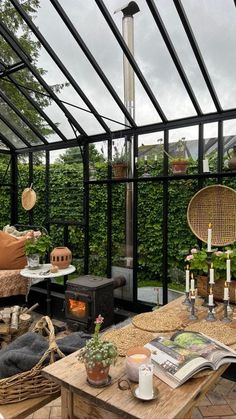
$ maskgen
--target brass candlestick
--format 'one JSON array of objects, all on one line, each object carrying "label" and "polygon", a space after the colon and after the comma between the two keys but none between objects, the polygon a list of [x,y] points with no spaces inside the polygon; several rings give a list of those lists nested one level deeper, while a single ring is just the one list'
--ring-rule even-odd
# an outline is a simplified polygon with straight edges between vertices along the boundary
[{"label": "brass candlestick", "polygon": [[228,309],[227,311],[228,303],[228,299],[226,300],[224,300],[224,316],[222,320],[223,322],[227,323],[232,321],[228,316]]}]

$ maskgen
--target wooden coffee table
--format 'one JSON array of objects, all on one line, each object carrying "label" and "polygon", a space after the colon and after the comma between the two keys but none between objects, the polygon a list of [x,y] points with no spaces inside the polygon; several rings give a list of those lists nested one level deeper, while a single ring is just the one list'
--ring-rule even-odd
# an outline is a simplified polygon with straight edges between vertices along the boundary
[{"label": "wooden coffee table", "polygon": [[[128,419],[139,418],[161,419],[186,418],[190,418],[192,409],[200,399],[218,379],[229,364],[223,366],[217,371],[213,371],[204,376],[190,379],[183,385],[175,389],[173,389],[154,376],[154,385],[158,391],[158,396],[156,400],[148,401],[141,401],[133,396],[131,390],[120,390],[118,386],[118,380],[123,377],[126,378],[125,367],[125,358],[119,357],[116,367],[111,367],[110,373],[112,380],[109,386],[101,388],[95,388],[88,385],[86,378],[85,367],[76,359],[79,351],[66,357],[47,367],[43,370],[43,374],[48,378],[60,384],[62,392],[62,419],[73,419],[98,418],[111,419],[124,418]],[[183,297],[170,303],[166,306],[160,309],[160,316],[162,310],[166,310],[164,315],[168,315],[167,309],[173,310],[182,303]]]}]

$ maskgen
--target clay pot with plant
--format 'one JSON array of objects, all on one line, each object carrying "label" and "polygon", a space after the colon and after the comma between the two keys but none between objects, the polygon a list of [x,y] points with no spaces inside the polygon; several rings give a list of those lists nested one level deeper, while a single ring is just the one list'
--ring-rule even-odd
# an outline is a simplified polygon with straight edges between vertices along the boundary
[{"label": "clay pot with plant", "polygon": [[118,356],[117,347],[113,343],[100,339],[99,332],[104,319],[100,314],[95,321],[95,331],[93,337],[87,341],[85,347],[81,349],[81,350],[78,356],[78,359],[85,364],[87,375],[87,379],[89,383],[94,386],[106,386],[109,382],[109,373],[110,365],[115,364]]},{"label": "clay pot with plant", "polygon": [[123,149],[119,152],[118,148],[115,146],[114,147],[114,152],[112,160],[112,164],[113,176],[115,179],[120,179],[125,178],[127,177],[127,173],[128,165],[127,156],[124,150]]},{"label": "clay pot with plant", "polygon": [[183,138],[177,142],[176,150],[175,155],[174,157],[169,155],[165,150],[164,153],[168,156],[170,160],[170,164],[172,171],[173,174],[186,174],[189,163],[189,159],[185,157],[186,151],[186,147],[184,142],[184,138]]}]

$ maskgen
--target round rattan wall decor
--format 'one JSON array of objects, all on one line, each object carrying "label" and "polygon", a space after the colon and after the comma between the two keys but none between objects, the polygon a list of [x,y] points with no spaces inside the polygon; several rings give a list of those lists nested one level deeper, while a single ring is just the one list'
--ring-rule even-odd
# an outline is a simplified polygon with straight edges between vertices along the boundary
[{"label": "round rattan wall decor", "polygon": [[210,222],[212,225],[212,246],[223,246],[231,244],[236,241],[236,191],[229,187],[221,185],[212,185],[214,186],[209,186],[202,189],[195,194],[189,203],[187,211],[187,217],[188,223],[194,235],[207,244],[208,226]]}]

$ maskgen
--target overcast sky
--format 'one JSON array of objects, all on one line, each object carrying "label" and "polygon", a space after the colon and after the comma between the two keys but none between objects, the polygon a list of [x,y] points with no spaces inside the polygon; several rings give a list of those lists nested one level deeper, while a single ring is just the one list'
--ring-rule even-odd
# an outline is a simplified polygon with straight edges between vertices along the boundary
[{"label": "overcast sky", "polygon": [[[235,81],[236,67],[236,8],[233,0],[181,0],[186,12],[220,101],[224,109],[236,108],[236,85]],[[141,11],[134,16],[135,40],[135,58],[168,119],[172,119],[196,114],[194,109],[167,50],[145,0],[136,0]],[[100,114],[124,122],[123,115],[57,14],[49,0],[41,0],[41,6],[36,20],[36,24]],[[107,25],[94,0],[60,0],[60,3],[123,101],[123,58],[121,49]],[[164,22],[203,112],[211,112],[215,109],[173,4],[172,0],[156,0],[156,5]],[[159,122],[160,118],[143,89],[137,78],[135,84],[136,90],[135,117],[138,125]],[[38,64],[48,71],[45,80],[51,84],[66,82],[65,78],[42,47]],[[84,112],[69,108],[86,132],[93,134],[103,131],[94,117]],[[73,133],[65,118],[57,106],[52,105],[47,111],[54,121],[60,122],[60,128],[70,138],[74,138]],[[113,14],[115,10],[128,2],[120,0],[105,0],[106,5],[113,17],[120,31],[122,31],[122,13]],[[72,87],[66,87],[59,96],[62,99],[86,108],[86,106],[76,93]],[[171,134],[172,139],[183,137],[190,139],[198,136],[197,126],[191,129],[174,130]],[[155,143],[163,134],[159,133],[140,138],[141,143]],[[236,134],[236,125],[230,121],[225,124],[225,135]],[[214,136],[217,131],[216,124],[211,124],[205,128],[205,137]],[[107,125],[113,129],[119,129],[119,125],[107,121]]]}]

